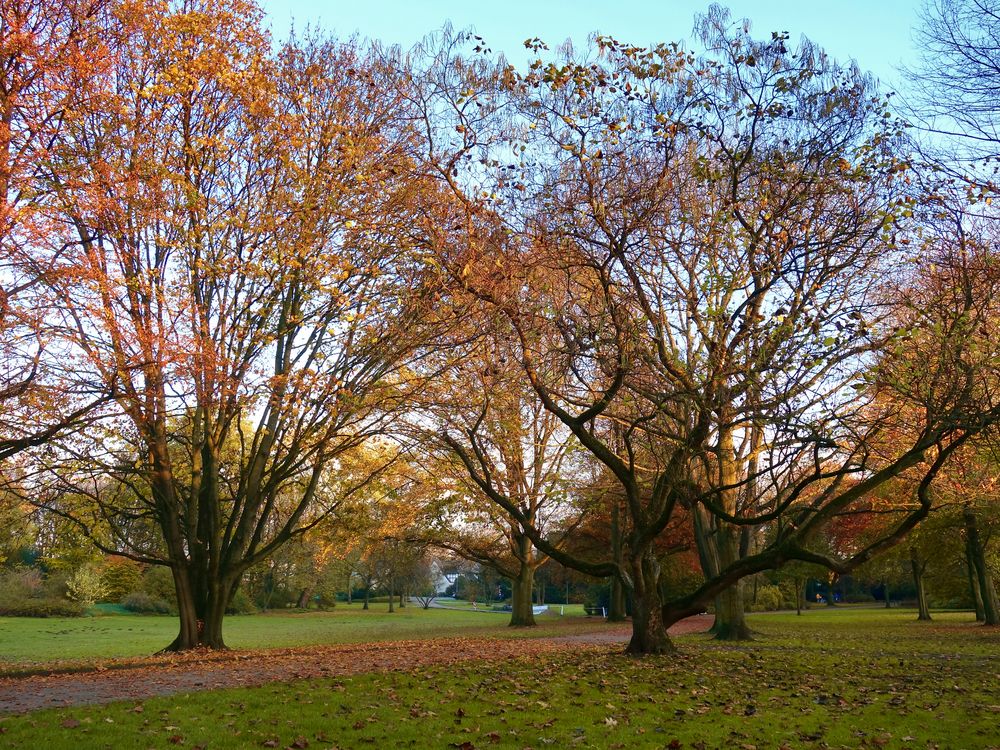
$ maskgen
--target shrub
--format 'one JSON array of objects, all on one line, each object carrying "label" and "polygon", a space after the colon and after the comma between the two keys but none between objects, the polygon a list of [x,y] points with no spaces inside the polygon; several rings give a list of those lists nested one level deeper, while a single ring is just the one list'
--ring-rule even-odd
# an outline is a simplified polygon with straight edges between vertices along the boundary
[{"label": "shrub", "polygon": [[59,585],[51,586],[43,577],[40,571],[36,569],[18,567],[0,574],[0,616],[39,617],[62,616],[81,616],[85,608],[78,603],[70,601],[58,595]]},{"label": "shrub", "polygon": [[48,598],[25,598],[23,599],[6,599],[0,602],[0,616],[23,617],[75,617],[84,615],[84,608],[80,603],[64,599]]},{"label": "shrub", "polygon": [[170,603],[161,598],[155,597],[143,591],[134,591],[121,599],[121,606],[129,611],[142,614],[170,614],[174,611]]},{"label": "shrub", "polygon": [[38,598],[45,598],[44,582],[40,570],[29,568],[17,567],[0,574],[0,602]]},{"label": "shrub", "polygon": [[50,571],[43,577],[43,583],[44,589],[43,598],[62,599],[68,599],[68,581],[71,575],[66,571]]},{"label": "shrub", "polygon": [[758,586],[756,594],[756,603],[753,608],[757,611],[772,611],[794,607],[794,601],[790,605],[786,600],[786,593],[778,586],[769,584]]},{"label": "shrub", "polygon": [[75,571],[68,580],[67,585],[69,598],[85,607],[91,606],[104,597],[105,590],[100,573],[94,565],[88,564]]},{"label": "shrub", "polygon": [[104,589],[104,595],[107,601],[120,601],[133,592],[141,590],[143,582],[143,575],[140,565],[136,562],[127,558],[119,557],[109,557],[102,566],[101,579]]},{"label": "shrub", "polygon": [[167,566],[152,566],[143,575],[140,590],[148,594],[155,599],[161,599],[167,602],[171,607],[176,608],[176,592],[171,571]]},{"label": "shrub", "polygon": [[259,611],[249,596],[240,589],[238,589],[232,599],[226,610],[226,614],[254,614]]}]

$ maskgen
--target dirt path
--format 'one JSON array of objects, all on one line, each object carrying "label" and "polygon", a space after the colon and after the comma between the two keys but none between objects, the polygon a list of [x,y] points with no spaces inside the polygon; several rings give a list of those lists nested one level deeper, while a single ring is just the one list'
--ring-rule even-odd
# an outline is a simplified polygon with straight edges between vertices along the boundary
[{"label": "dirt path", "polygon": [[[296,648],[257,652],[235,652],[166,656],[116,667],[68,674],[38,675],[0,679],[0,713],[21,713],[44,708],[78,706],[124,700],[140,701],[151,697],[203,690],[262,685],[271,682],[390,671],[471,660],[494,661],[523,657],[533,653],[606,647],[610,644],[627,642],[630,632],[627,625],[592,633],[542,638],[478,639],[446,639]],[[703,631],[711,625],[711,617],[701,615],[684,620],[670,629],[672,635]]]}]

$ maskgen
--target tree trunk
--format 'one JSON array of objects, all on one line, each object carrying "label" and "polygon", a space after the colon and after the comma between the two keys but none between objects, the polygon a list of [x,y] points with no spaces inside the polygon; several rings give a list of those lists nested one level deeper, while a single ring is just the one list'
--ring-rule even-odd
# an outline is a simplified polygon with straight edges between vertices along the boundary
[{"label": "tree trunk", "polygon": [[805,582],[798,578],[794,578],[793,581],[794,592],[796,604],[796,614],[801,617],[802,611],[802,604],[805,597]]},{"label": "tree trunk", "polygon": [[208,580],[203,576],[193,576],[190,568],[179,566],[173,569],[180,625],[178,636],[162,651],[173,652],[197,648],[226,649],[222,633],[225,612],[236,590],[238,581],[220,580]]},{"label": "tree trunk", "polygon": [[[744,598],[744,580],[739,580],[716,597],[716,613],[712,632],[716,640],[735,641],[752,640],[752,632],[746,622]],[[718,540],[719,570],[724,569],[738,558],[737,542],[731,529],[718,529],[716,536]]]},{"label": "tree trunk", "polygon": [[535,625],[532,602],[534,570],[529,564],[521,562],[518,575],[512,579],[512,611],[509,626],[516,627],[529,627]]},{"label": "tree trunk", "polygon": [[966,560],[971,595],[974,605],[975,613],[977,622],[985,622],[985,612],[984,605],[979,585],[978,575],[973,557],[968,544],[966,546],[967,557]]},{"label": "tree trunk", "polygon": [[738,641],[752,640],[753,634],[746,621],[743,597],[743,582],[739,581],[719,595],[717,602],[717,607],[714,628],[714,636],[715,640]]},{"label": "tree trunk", "polygon": [[911,547],[910,552],[910,556],[911,570],[917,595],[918,607],[918,621],[930,621],[931,617],[924,585],[924,574],[926,567],[926,562],[921,561],[916,548]]},{"label": "tree trunk", "polygon": [[298,598],[296,606],[299,609],[308,609],[311,599],[312,589],[308,587],[302,589]]},{"label": "tree trunk", "polygon": [[885,608],[891,608],[891,604],[890,589],[888,581],[883,581],[883,591],[885,604]]},{"label": "tree trunk", "polygon": [[659,564],[651,550],[646,552],[641,556],[632,558],[630,562],[631,591],[633,604],[632,623],[632,637],[625,652],[634,655],[672,653],[675,649],[667,633],[663,618],[662,603],[659,587]]},{"label": "tree trunk", "polygon": [[[735,558],[736,550],[735,541],[731,537],[728,541],[721,538],[726,532],[717,527],[706,509],[698,505],[694,515],[695,538],[700,561],[706,581],[715,578],[726,564]],[[745,618],[742,613],[736,614],[731,602],[721,594],[714,598],[715,619],[707,632],[718,637],[721,632],[727,634],[734,629],[738,631],[745,626]],[[722,640],[729,640],[728,635],[722,635]],[[731,617],[737,618],[737,622],[729,622]]]},{"label": "tree trunk", "polygon": [[388,603],[388,613],[394,613],[394,601],[395,597],[394,588],[394,579],[390,576],[389,590]]},{"label": "tree trunk", "polygon": [[405,603],[404,598],[405,600],[404,590],[400,590],[398,597],[398,604],[399,608],[405,608]]},{"label": "tree trunk", "polygon": [[834,587],[836,582],[836,574],[830,572],[827,577],[827,600],[826,604],[831,607],[836,606],[834,591]]},{"label": "tree trunk", "polygon": [[[626,618],[626,612],[625,589],[619,574],[611,577],[610,597],[607,618],[608,622],[623,622]],[[620,518],[620,502],[616,499],[612,502],[611,519],[611,528],[612,554],[615,562],[621,565],[623,559],[622,540],[622,532]]]},{"label": "tree trunk", "polygon": [[979,536],[976,516],[971,508],[965,508],[964,516],[968,547],[971,553],[971,558],[975,565],[984,612],[984,624],[992,626],[1000,625],[1000,602],[986,562],[984,549]]},{"label": "tree trunk", "polygon": [[365,590],[364,602],[363,606],[363,610],[369,610],[370,594],[370,587],[366,587]]},{"label": "tree trunk", "polygon": [[611,577],[610,598],[607,618],[609,622],[623,622],[626,618],[626,610],[625,589],[618,575]]}]

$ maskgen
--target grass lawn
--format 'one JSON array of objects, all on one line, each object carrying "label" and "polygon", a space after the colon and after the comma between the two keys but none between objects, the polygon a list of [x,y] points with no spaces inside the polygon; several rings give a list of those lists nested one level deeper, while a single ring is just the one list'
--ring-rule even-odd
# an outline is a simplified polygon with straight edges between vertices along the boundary
[{"label": "grass lawn", "polygon": [[[423,609],[412,604],[389,614],[386,602],[370,604],[371,610],[364,611],[361,604],[339,604],[332,610],[324,612],[273,612],[261,615],[228,616],[224,622],[224,635],[227,645],[235,649],[253,649],[457,636],[482,637],[509,637],[526,633],[508,628],[509,614],[474,611],[470,607],[457,610]],[[29,666],[56,663],[79,663],[149,655],[169,644],[177,634],[177,618],[168,616],[106,615],[80,618],[0,618],[0,674]],[[539,636],[604,626],[599,618],[584,618],[582,606],[560,618],[558,609],[536,618],[541,626],[529,634]]]},{"label": "grass lawn", "polygon": [[933,624],[916,623],[913,611],[842,610],[753,617],[759,639],[749,644],[719,644],[699,635],[679,638],[679,655],[633,659],[612,650],[537,656],[504,664],[461,663],[408,672],[199,693],[96,708],[48,710],[0,720],[0,744],[13,748],[326,747],[595,748],[999,748],[1000,736],[1000,631],[972,625],[968,614],[936,614]]}]

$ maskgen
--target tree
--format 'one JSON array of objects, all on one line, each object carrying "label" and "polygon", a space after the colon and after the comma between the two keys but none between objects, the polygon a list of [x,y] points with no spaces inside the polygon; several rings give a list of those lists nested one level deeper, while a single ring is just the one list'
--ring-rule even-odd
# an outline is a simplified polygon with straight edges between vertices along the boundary
[{"label": "tree", "polygon": [[315,38],[291,41],[273,58],[257,6],[242,0],[120,7],[115,21],[116,65],[104,80],[113,97],[100,112],[78,114],[49,189],[56,193],[67,232],[56,285],[69,339],[102,389],[113,396],[119,420],[88,443],[65,441],[61,450],[92,457],[86,466],[55,472],[55,494],[85,485],[103,514],[123,527],[141,520],[159,531],[154,544],[135,548],[124,532],[108,547],[146,563],[170,566],[177,591],[181,630],[169,648],[223,647],[222,619],[244,573],[294,536],[307,532],[381,472],[394,456],[387,444],[371,447],[409,386],[401,367],[426,316],[419,265],[412,260],[418,222],[404,124],[396,115],[395,94],[358,47]]},{"label": "tree", "polygon": [[917,123],[938,137],[935,148],[940,151],[944,143],[953,150],[939,166],[965,180],[970,180],[974,197],[979,190],[995,193],[997,160],[1000,155],[1000,54],[996,44],[1000,29],[1000,4],[994,0],[925,0],[915,32],[915,42],[920,55],[920,65],[904,71],[913,100],[910,108]]},{"label": "tree", "polygon": [[[594,576],[619,576],[633,600],[633,654],[671,650],[665,626],[700,609],[748,576],[799,559],[843,574],[905,537],[930,508],[929,487],[953,451],[999,415],[994,392],[971,384],[996,368],[995,352],[968,320],[989,320],[998,298],[992,293],[970,301],[966,281],[938,287],[938,306],[902,323],[883,281],[903,276],[910,204],[900,132],[864,75],[835,65],[808,42],[792,51],[781,34],[760,42],[716,7],[698,27],[706,53],[698,57],[673,44],[644,49],[598,37],[594,52],[535,61],[527,75],[474,58],[466,63],[446,39],[412,99],[432,129],[428,159],[463,211],[450,225],[451,241],[440,245],[439,263],[455,284],[511,325],[516,356],[538,399],[617,480],[624,496],[626,543],[621,559],[584,560],[552,547],[538,530],[525,525],[532,542],[556,560]],[[827,523],[881,484],[909,470],[919,473],[917,496],[887,533],[843,560],[810,547]],[[719,564],[696,590],[664,602],[654,542],[676,513],[688,509],[708,514]],[[873,454],[872,441],[899,416],[888,395],[913,398],[924,410],[913,439],[889,457]],[[923,328],[933,376],[914,391],[912,326]],[[765,524],[775,529],[767,545],[754,550],[744,541]],[[525,515],[496,492],[492,500],[521,522]]]},{"label": "tree", "polygon": [[48,244],[48,223],[52,206],[51,192],[42,187],[50,167],[51,154],[67,136],[68,122],[74,114],[101,107],[101,96],[91,83],[106,71],[111,57],[103,38],[108,18],[109,0],[32,0],[5,4],[0,9],[0,280],[0,459],[4,459],[44,443],[60,431],[79,422],[103,402],[105,394],[78,377],[76,362],[56,343],[57,321],[52,315],[54,301],[46,284],[56,272],[56,259],[67,247],[57,246],[42,254],[40,247]]},{"label": "tree", "polygon": [[[558,547],[579,524],[586,510],[574,501],[574,477],[581,473],[575,459],[576,441],[560,421],[537,401],[505,344],[503,331],[489,330],[489,321],[475,321],[472,326],[482,325],[481,332],[458,354],[453,347],[446,348],[452,367],[442,367],[435,377],[435,388],[426,395],[416,429],[425,436],[423,444],[433,463],[427,479],[429,542],[496,571],[513,582],[510,626],[534,626],[532,596],[534,573],[549,557],[538,551],[527,534],[526,526],[546,536],[549,543]],[[504,505],[518,508],[517,516],[505,511]],[[502,496],[503,504],[493,501]]]}]

